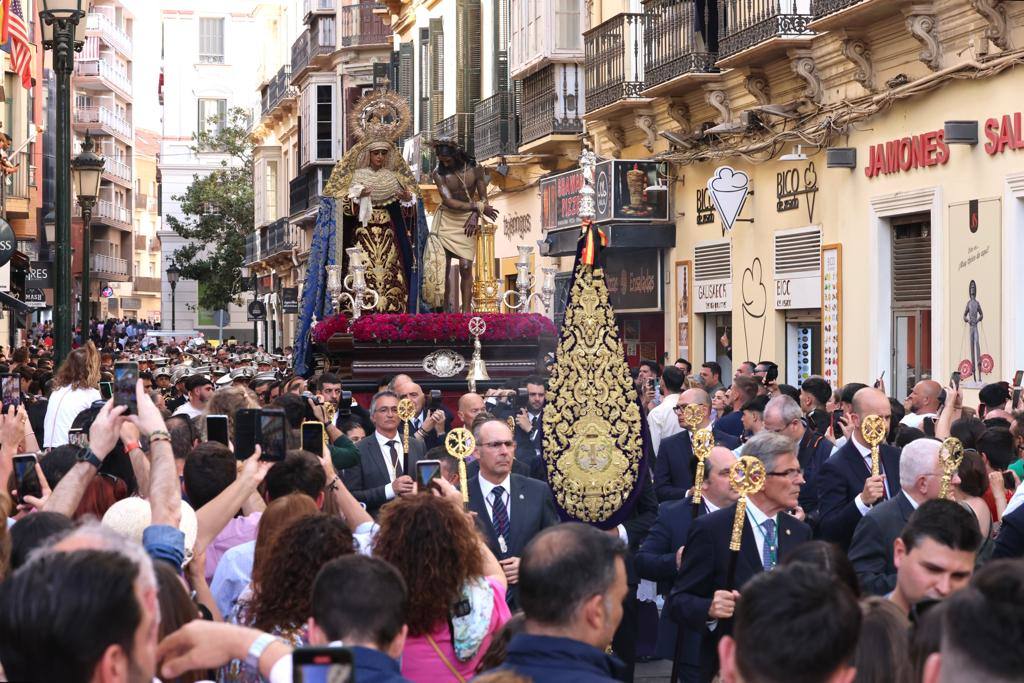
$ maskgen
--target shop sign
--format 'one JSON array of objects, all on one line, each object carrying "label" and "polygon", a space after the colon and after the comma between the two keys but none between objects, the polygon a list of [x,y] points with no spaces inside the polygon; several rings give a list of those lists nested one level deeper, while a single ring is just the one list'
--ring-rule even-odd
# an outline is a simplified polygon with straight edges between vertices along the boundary
[{"label": "shop sign", "polygon": [[723,234],[732,229],[744,206],[749,190],[749,176],[741,171],[737,171],[729,166],[723,166],[716,169],[714,176],[708,180],[707,187],[717,212],[721,219]]},{"label": "shop sign", "polygon": [[801,309],[820,308],[821,304],[820,293],[820,275],[813,276],[791,277],[775,279],[775,309]]},{"label": "shop sign", "polygon": [[282,290],[282,312],[286,314],[293,314],[298,313],[298,287],[284,287]]},{"label": "shop sign", "polygon": [[696,206],[697,206],[696,215],[696,224],[701,225],[712,224],[715,220],[715,207],[712,201],[709,188],[705,187],[697,189]]},{"label": "shop sign", "polygon": [[696,244],[694,250],[693,313],[713,313],[728,312],[732,310],[732,256],[731,241],[722,240]]},{"label": "shop sign", "polygon": [[696,313],[728,312],[732,310],[732,281],[727,279],[721,279],[695,282],[695,288],[696,296],[694,309]]},{"label": "shop sign", "polygon": [[17,244],[14,232],[12,226],[4,219],[0,218],[0,266],[6,265],[10,261],[14,254]]},{"label": "shop sign", "polygon": [[813,222],[813,217],[818,189],[816,170],[812,160],[803,171],[797,168],[793,168],[777,173],[777,212],[785,212],[799,209],[802,196],[805,203],[809,222]]},{"label": "shop sign", "polygon": [[864,174],[869,178],[905,172],[915,169],[947,164],[950,157],[949,147],[944,140],[944,129],[937,130],[872,145],[869,149],[869,157]]},{"label": "shop sign", "polygon": [[25,289],[24,299],[24,303],[35,308],[46,307],[46,302],[45,293],[42,289],[31,287]]},{"label": "shop sign", "polygon": [[643,249],[641,250],[608,250],[603,254],[605,279],[609,294],[609,301],[615,313],[661,311],[661,252],[656,249]]},{"label": "shop sign", "polygon": [[531,217],[528,213],[524,215],[514,214],[504,216],[503,223],[503,233],[508,238],[524,237],[530,233],[531,229]]},{"label": "shop sign", "polygon": [[1022,112],[1017,112],[1011,115],[1007,113],[1000,118],[990,118],[985,121],[984,128],[984,134],[988,141],[984,146],[986,153],[991,156],[999,155],[1008,148],[1012,150],[1024,148],[1024,124],[1022,124]]},{"label": "shop sign", "polygon": [[266,319],[266,306],[261,300],[253,300],[247,306],[248,321],[260,321]]},{"label": "shop sign", "polygon": [[774,271],[775,305],[776,310],[795,309],[815,309],[821,307],[821,231],[819,227],[814,227],[777,231],[774,236]]},{"label": "shop sign", "polygon": [[26,282],[25,287],[30,288],[45,289],[52,288],[52,266],[51,262],[45,261],[32,261],[26,274]]},{"label": "shop sign", "polygon": [[[658,162],[641,160],[609,160],[596,165],[594,178],[595,222],[625,221],[665,222],[670,220],[669,211],[668,190],[647,192],[647,187],[660,185],[664,179],[661,175]],[[584,183],[581,169],[577,169],[541,180],[541,229],[553,229],[577,226],[581,224],[579,213],[580,205],[580,192]]]}]

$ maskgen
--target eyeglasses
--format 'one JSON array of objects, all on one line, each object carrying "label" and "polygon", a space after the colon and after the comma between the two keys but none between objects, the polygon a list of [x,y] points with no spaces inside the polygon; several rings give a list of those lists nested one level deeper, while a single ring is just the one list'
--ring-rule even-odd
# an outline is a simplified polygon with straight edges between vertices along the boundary
[{"label": "eyeglasses", "polygon": [[510,448],[514,447],[515,443],[513,440],[500,440],[502,441],[483,442],[479,445],[494,449],[502,447]]},{"label": "eyeglasses", "polygon": [[792,479],[796,479],[802,477],[805,471],[801,468],[792,468],[778,472],[769,472],[766,476],[778,477]]}]

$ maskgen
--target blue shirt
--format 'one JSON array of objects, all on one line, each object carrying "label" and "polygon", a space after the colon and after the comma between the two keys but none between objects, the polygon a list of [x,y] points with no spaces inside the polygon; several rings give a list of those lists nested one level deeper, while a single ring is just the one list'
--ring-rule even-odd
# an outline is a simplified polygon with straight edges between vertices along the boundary
[{"label": "blue shirt", "polygon": [[508,645],[505,663],[501,668],[511,670],[532,679],[533,683],[601,683],[617,681],[616,674],[625,668],[617,658],[583,642],[567,638],[533,635],[522,633],[514,636]]},{"label": "blue shirt", "polygon": [[238,598],[251,581],[251,577],[254,559],[255,539],[229,548],[221,557],[210,585],[211,592],[222,615],[230,614]]}]

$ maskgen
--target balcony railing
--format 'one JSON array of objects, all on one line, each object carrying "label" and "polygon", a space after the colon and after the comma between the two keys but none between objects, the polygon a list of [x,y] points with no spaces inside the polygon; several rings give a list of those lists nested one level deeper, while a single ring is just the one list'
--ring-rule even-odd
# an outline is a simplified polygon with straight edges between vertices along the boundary
[{"label": "balcony railing", "polygon": [[305,247],[305,230],[297,225],[289,225],[288,219],[280,219],[269,225],[260,229],[260,236],[259,253],[261,259],[267,258],[276,254],[296,249],[303,251]]},{"label": "balcony railing", "polygon": [[246,236],[245,243],[245,250],[244,263],[249,264],[253,263],[259,259],[259,235],[258,231],[254,231]]},{"label": "balcony railing", "polygon": [[126,163],[120,159],[112,157],[106,157],[103,172],[110,175],[130,183],[132,179],[131,167]]},{"label": "balcony railing", "polygon": [[12,163],[17,164],[17,168],[13,174],[7,176],[7,180],[3,185],[3,190],[5,197],[24,198],[29,198],[29,188],[35,184],[29,181],[35,179],[29,177],[33,175],[33,169],[30,164],[31,160],[27,152],[21,151],[11,159]]},{"label": "balcony railing", "polygon": [[[107,200],[98,200],[93,210],[92,216],[93,220],[109,221],[126,225],[130,227],[132,223],[131,216],[129,210],[122,206],[118,206]],[[80,216],[80,211],[76,202],[75,214]]]},{"label": "balcony railing", "polygon": [[448,139],[457,141],[468,154],[474,156],[474,127],[473,120],[475,116],[471,113],[458,113],[441,120],[434,126],[434,138],[438,140]]},{"label": "balcony railing", "polygon": [[795,38],[814,35],[807,25],[812,19],[810,5],[811,0],[722,0],[719,15],[719,56],[720,60],[775,38]]},{"label": "balcony railing", "polygon": [[290,215],[294,216],[298,213],[303,212],[318,205],[320,194],[320,189],[327,180],[332,170],[332,166],[310,165],[302,173],[291,180],[289,184],[289,207]]},{"label": "balcony railing", "polygon": [[636,13],[620,13],[585,33],[585,68],[587,111],[592,111],[624,99],[637,98],[644,89],[644,53],[645,15]]},{"label": "balcony railing", "polygon": [[132,92],[131,83],[127,75],[121,72],[104,60],[100,59],[88,60],[77,61],[75,65],[76,75],[84,77],[99,77],[108,82],[125,94],[130,96]]},{"label": "balcony railing", "polygon": [[520,114],[520,146],[553,134],[580,134],[584,128],[580,115],[583,104],[582,96],[581,67],[574,64],[550,65],[523,79],[523,102]]},{"label": "balcony railing", "polygon": [[92,272],[126,276],[128,274],[128,260],[101,254],[94,254],[92,257]]},{"label": "balcony railing", "polygon": [[384,10],[386,6],[381,3],[363,2],[359,4],[339,7],[338,18],[340,25],[340,46],[347,47],[390,44],[392,35],[391,27],[384,23],[382,16],[374,13],[374,10]]},{"label": "balcony railing", "polygon": [[97,32],[103,40],[125,55],[130,55],[132,46],[132,42],[128,34],[114,24],[115,23],[104,14],[99,12],[90,12],[87,16],[87,31],[93,31]]},{"label": "balcony railing", "polygon": [[477,103],[474,114],[474,134],[475,154],[478,159],[484,159],[516,153],[518,142],[518,119],[516,115],[514,94],[510,92],[500,92]]},{"label": "balcony railing", "polygon": [[849,8],[855,5],[862,4],[871,0],[812,0],[812,7],[811,12],[815,21],[829,15],[834,14]]},{"label": "balcony railing", "polygon": [[132,125],[113,111],[105,107],[76,107],[73,120],[77,123],[90,124],[99,124],[129,141],[133,141]]},{"label": "balcony railing", "polygon": [[337,43],[335,17],[320,17],[294,41],[291,50],[291,65],[293,78],[299,76],[315,56],[329,55],[335,51]]},{"label": "balcony railing", "polygon": [[284,65],[263,89],[261,96],[261,115],[266,115],[276,107],[286,95],[290,85],[291,69],[291,65]]},{"label": "balcony railing", "polygon": [[715,71],[714,64],[718,56],[707,51],[706,46],[695,30],[695,8],[693,0],[657,0],[648,7],[648,22],[645,61],[645,88],[650,88],[679,76],[690,73],[705,73]]},{"label": "balcony railing", "polygon": [[292,44],[291,51],[291,57],[292,73],[297,74],[305,68],[309,60],[309,31],[303,31]]}]

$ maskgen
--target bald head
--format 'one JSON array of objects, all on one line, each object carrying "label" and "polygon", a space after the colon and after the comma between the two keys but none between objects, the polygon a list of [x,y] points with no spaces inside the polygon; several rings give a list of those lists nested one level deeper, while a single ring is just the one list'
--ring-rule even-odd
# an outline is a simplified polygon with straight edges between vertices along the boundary
[{"label": "bald head", "polygon": [[476,416],[483,412],[485,405],[483,398],[479,394],[473,393],[468,393],[461,396],[458,402],[457,413],[462,422],[467,428],[471,427]]},{"label": "bald head", "polygon": [[916,414],[928,414],[937,413],[940,406],[940,402],[939,398],[942,391],[941,385],[937,382],[933,380],[922,380],[915,385],[909,397],[910,409]]},{"label": "bald head", "polygon": [[706,406],[711,406],[711,401],[709,396],[705,389],[695,388],[693,389],[689,389],[682,394],[682,403],[689,404],[698,404]]},{"label": "bald head", "polygon": [[[704,389],[694,388],[683,392],[677,403],[677,408],[681,406],[698,405],[704,407],[704,416],[697,428],[702,428],[708,425],[710,421],[710,410],[711,404],[709,395]],[[680,426],[685,428],[689,428],[689,424],[685,421],[685,413],[682,411],[678,411],[677,416]]]},{"label": "bald head", "polygon": [[420,386],[416,383],[407,375],[398,375],[394,381],[394,391],[400,399],[408,398],[414,402],[418,414],[422,411],[424,406],[424,395]]},{"label": "bald head", "polygon": [[862,432],[861,426],[865,417],[872,415],[876,415],[883,418],[888,432],[891,416],[891,407],[888,397],[880,390],[868,387],[861,389],[854,395],[852,404],[853,410],[851,414],[851,425],[855,439],[864,446],[868,446]]}]

